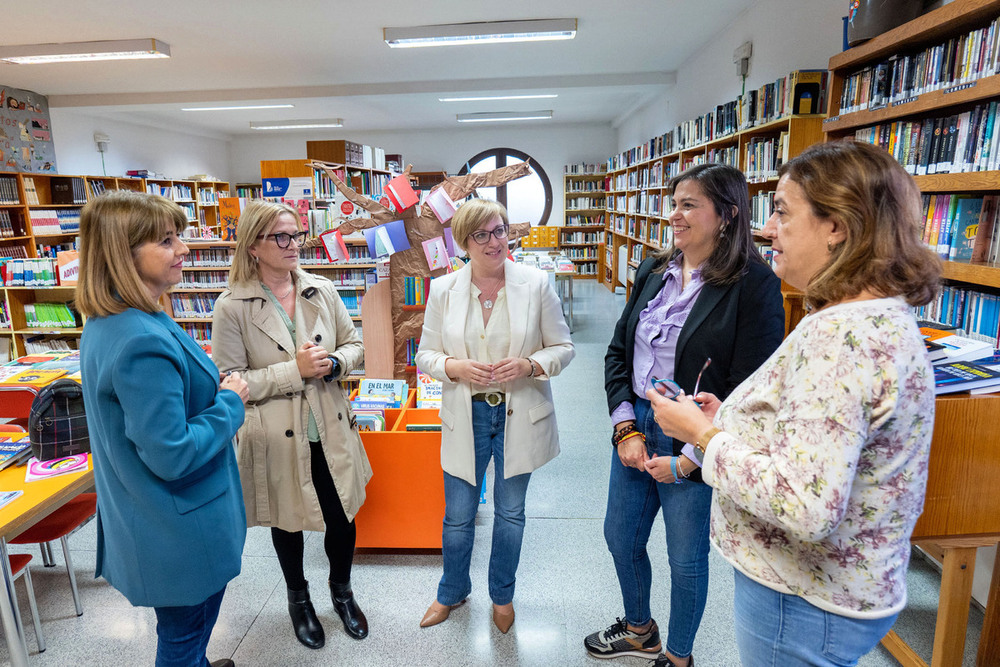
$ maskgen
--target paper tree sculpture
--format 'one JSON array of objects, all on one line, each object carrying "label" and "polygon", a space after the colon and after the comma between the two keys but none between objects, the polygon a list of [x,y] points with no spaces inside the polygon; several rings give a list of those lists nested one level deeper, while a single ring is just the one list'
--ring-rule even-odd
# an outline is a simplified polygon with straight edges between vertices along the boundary
[{"label": "paper tree sculpture", "polygon": [[[348,219],[338,227],[343,235],[402,220],[410,248],[390,254],[390,268],[391,320],[393,332],[393,378],[406,379],[414,387],[416,370],[408,359],[415,347],[413,342],[420,338],[423,321],[423,310],[404,310],[405,277],[409,276],[426,278],[443,275],[447,268],[431,270],[423,248],[424,242],[442,236],[442,224],[429,206],[411,206],[398,213],[348,187],[327,163],[313,161],[309,165],[325,173],[347,200],[370,213],[371,217]],[[497,187],[529,174],[531,166],[526,162],[486,172],[448,177],[431,191],[443,188],[452,201],[460,202],[480,187]],[[511,223],[509,237],[512,241],[528,234],[530,223]],[[408,179],[413,166],[407,166],[403,176]],[[365,330],[366,341],[373,332]]]}]

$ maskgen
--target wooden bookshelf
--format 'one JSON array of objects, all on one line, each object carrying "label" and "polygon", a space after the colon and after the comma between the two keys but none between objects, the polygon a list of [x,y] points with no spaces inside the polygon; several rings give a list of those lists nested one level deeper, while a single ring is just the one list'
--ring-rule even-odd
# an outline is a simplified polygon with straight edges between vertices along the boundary
[{"label": "wooden bookshelf", "polygon": [[[569,173],[570,165],[566,165],[564,173],[564,225],[559,229],[556,247],[561,250],[565,249],[567,255],[576,267],[576,278],[599,279],[603,273],[607,199],[607,175],[603,165],[593,165],[592,173]],[[590,242],[575,239],[581,234],[594,236],[594,240]]]},{"label": "wooden bookshelf", "polygon": [[[998,486],[987,472],[996,468],[998,430],[996,416],[1000,403],[998,396],[975,396],[957,394],[937,398],[925,507],[913,535],[914,542],[927,545],[943,559],[942,581],[931,663],[934,667],[962,665],[976,548],[1000,543],[1000,525],[994,511]],[[876,110],[840,114],[841,93],[848,77],[893,55],[912,53],[988,25],[1000,15],[1000,0],[957,0],[829,59],[831,82],[827,120],[823,125],[827,141],[853,136],[856,130],[898,120],[915,121],[968,110],[975,104],[1000,100],[1000,76],[983,77],[969,84],[924,93]],[[982,171],[915,176],[915,180],[923,193],[1000,193],[1000,171]],[[993,577],[976,665],[1000,665],[1000,560],[993,569]],[[946,261],[943,265],[943,278],[951,283],[995,293],[1000,287],[1000,266]],[[927,666],[893,631],[881,642],[904,667]]]}]

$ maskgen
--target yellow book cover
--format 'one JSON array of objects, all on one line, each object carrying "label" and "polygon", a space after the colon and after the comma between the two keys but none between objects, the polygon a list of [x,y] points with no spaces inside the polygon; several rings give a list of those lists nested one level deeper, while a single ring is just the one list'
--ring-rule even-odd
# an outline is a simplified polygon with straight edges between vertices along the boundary
[{"label": "yellow book cover", "polygon": [[2,384],[9,385],[27,385],[39,387],[46,385],[66,374],[66,369],[33,369],[29,368],[15,375],[4,380]]}]

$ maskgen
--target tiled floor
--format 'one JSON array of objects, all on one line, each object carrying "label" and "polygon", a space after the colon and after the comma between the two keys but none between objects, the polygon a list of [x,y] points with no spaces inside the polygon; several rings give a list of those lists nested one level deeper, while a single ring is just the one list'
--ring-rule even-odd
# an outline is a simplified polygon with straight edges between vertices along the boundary
[{"label": "tiled floor", "polygon": [[[588,281],[576,282],[575,325],[576,360],[553,383],[563,450],[558,458],[534,474],[527,503],[528,520],[515,600],[517,619],[509,635],[501,635],[492,624],[485,580],[492,517],[490,505],[482,507],[472,564],[474,588],[470,601],[439,626],[421,630],[417,623],[434,596],[441,565],[440,555],[358,555],[355,562],[353,588],[371,624],[371,637],[359,642],[345,635],[324,588],[327,570],[320,536],[310,533],[306,543],[306,573],[313,583],[313,599],[327,633],[327,645],[321,650],[308,650],[294,639],[286,609],[285,589],[266,529],[250,530],[241,575],[229,585],[210,647],[209,659],[232,657],[240,667],[300,665],[604,665],[586,655],[581,642],[585,635],[608,625],[623,611],[612,564],[604,544],[602,530],[610,456],[608,419],[603,390],[603,356],[623,299]],[[32,664],[47,666],[152,665],[155,648],[155,619],[151,609],[133,608],[102,580],[94,580],[95,533],[93,522],[70,539],[85,612],[76,618],[58,548],[56,568],[43,568],[37,555],[32,569],[48,650],[38,655],[22,583],[18,584]],[[699,667],[739,665],[732,627],[732,569],[712,553],[709,602],[694,651]],[[921,560],[911,566],[911,603],[897,624],[897,631],[929,662],[940,576]],[[654,568],[653,612],[662,627],[666,626],[669,594],[662,523],[658,521],[649,546]],[[972,666],[983,614],[971,611],[966,664]],[[863,667],[895,666],[895,661],[879,648],[860,662]],[[637,657],[614,661],[623,666],[648,664]],[[0,661],[7,662],[6,649],[0,641]]]}]

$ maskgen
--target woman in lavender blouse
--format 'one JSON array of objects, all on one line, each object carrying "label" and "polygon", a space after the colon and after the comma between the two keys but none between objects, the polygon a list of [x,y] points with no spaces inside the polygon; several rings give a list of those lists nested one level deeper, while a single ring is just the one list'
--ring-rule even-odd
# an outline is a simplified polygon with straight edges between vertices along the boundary
[{"label": "woman in lavender blouse", "polygon": [[[587,636],[584,643],[590,655],[607,658],[629,655],[658,657],[657,665],[683,667],[692,664],[691,649],[705,606],[708,586],[709,516],[712,489],[702,482],[698,463],[684,453],[685,442],[665,436],[655,422],[645,393],[654,379],[668,379],[689,394],[701,388],[723,398],[769,357],[782,341],[784,322],[780,282],[753,246],[747,182],[739,170],[719,163],[693,167],[671,180],[673,245],[645,260],[638,269],[630,297],[617,324],[605,359],[605,386],[614,429],[609,494],[604,530],[619,580],[625,611],[608,629]],[[656,514],[663,511],[670,573],[670,612],[666,647],[662,647],[659,630],[650,613],[651,565],[646,546]]]}]

